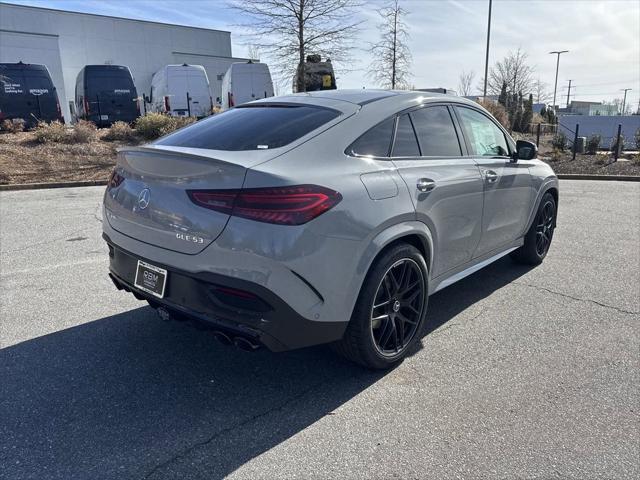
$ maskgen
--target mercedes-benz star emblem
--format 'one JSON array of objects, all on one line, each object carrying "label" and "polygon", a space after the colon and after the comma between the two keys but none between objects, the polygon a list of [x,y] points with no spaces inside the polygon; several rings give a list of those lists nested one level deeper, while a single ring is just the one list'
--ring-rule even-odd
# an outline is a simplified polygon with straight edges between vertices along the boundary
[{"label": "mercedes-benz star emblem", "polygon": [[137,200],[139,208],[143,211],[149,205],[150,197],[150,192],[149,188],[144,188],[140,193]]}]

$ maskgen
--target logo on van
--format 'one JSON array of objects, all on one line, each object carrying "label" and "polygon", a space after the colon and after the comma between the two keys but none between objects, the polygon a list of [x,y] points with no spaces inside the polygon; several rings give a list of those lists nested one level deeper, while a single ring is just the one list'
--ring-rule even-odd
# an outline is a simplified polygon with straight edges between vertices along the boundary
[{"label": "logo on van", "polygon": [[44,94],[49,93],[49,90],[47,89],[30,89],[29,92],[30,93],[33,95],[40,95]]},{"label": "logo on van", "polygon": [[150,192],[149,188],[144,188],[139,194],[137,202],[140,209],[141,210],[142,210],[146,209],[149,204],[150,198]]},{"label": "logo on van", "polygon": [[114,93],[119,94],[125,94],[130,93],[130,89],[116,89],[115,88]]}]

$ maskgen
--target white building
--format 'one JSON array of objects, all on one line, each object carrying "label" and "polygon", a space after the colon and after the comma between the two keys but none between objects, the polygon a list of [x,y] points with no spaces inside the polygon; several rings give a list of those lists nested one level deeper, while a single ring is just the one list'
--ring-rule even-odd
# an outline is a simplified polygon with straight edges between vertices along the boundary
[{"label": "white building", "polygon": [[223,76],[232,62],[247,60],[232,57],[230,32],[122,18],[0,3],[0,63],[22,61],[26,63],[43,64],[47,66],[57,89],[60,103],[66,120],[70,120],[69,101],[73,101],[77,74],[83,66],[91,64],[111,64],[129,66],[139,95],[149,95],[152,75],[165,65],[185,63],[203,65],[207,71],[214,101],[220,95]]}]

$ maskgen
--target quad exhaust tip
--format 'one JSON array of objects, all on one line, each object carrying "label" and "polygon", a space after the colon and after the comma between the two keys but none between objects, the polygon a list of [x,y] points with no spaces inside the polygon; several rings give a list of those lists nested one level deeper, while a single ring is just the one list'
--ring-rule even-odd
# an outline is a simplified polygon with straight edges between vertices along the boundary
[{"label": "quad exhaust tip", "polygon": [[226,346],[234,345],[236,347],[241,350],[246,351],[252,352],[260,348],[260,344],[254,342],[247,338],[238,336],[236,337],[230,337],[225,333],[221,331],[214,331],[212,336],[222,344]]},{"label": "quad exhaust tip", "polygon": [[232,345],[233,341],[230,337],[223,332],[219,331],[214,331],[213,334],[214,338],[219,341],[222,345],[228,346]]},{"label": "quad exhaust tip", "polygon": [[242,350],[252,352],[258,349],[260,345],[249,340],[249,339],[242,337],[235,337],[233,340],[233,344],[238,348]]}]

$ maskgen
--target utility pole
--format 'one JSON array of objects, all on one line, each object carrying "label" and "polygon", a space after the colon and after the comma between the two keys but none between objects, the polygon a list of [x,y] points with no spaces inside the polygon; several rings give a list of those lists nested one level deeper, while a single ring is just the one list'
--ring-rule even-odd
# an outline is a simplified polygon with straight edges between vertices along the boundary
[{"label": "utility pole", "polygon": [[569,106],[570,96],[571,88],[571,84],[572,80],[570,78],[569,83],[567,97],[566,107],[568,110]]},{"label": "utility pole", "polygon": [[555,114],[555,105],[556,99],[557,85],[559,66],[559,59],[561,54],[566,52],[567,54],[568,50],[563,50],[565,51],[553,51],[548,53],[551,54],[556,54],[557,56],[557,60],[556,71],[554,89],[553,104],[554,112]]},{"label": "utility pole", "polygon": [[487,31],[486,53],[485,62],[484,84],[483,93],[483,100],[486,100],[487,91],[488,71],[489,54],[490,38],[491,18],[492,4],[492,0],[489,0],[488,24]]},{"label": "utility pole", "polygon": [[626,89],[621,89],[621,91],[624,91],[624,97],[622,106],[622,110],[621,114],[624,115],[626,106],[626,103],[627,91],[632,90],[631,88],[624,88]]}]

